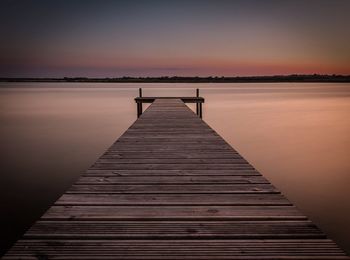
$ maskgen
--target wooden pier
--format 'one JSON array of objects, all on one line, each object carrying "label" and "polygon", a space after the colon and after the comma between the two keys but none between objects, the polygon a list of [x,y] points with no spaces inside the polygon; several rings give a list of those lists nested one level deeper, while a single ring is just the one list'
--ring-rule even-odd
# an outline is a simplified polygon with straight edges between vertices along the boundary
[{"label": "wooden pier", "polygon": [[[139,118],[132,125],[23,236],[2,259],[348,259],[344,252],[293,205],[251,165],[200,118],[201,113],[197,104],[197,115],[184,104],[185,98],[143,98],[141,94],[137,100]],[[142,106],[143,102],[152,102],[151,106],[142,114]],[[189,101],[201,104],[205,101],[198,96]]]}]

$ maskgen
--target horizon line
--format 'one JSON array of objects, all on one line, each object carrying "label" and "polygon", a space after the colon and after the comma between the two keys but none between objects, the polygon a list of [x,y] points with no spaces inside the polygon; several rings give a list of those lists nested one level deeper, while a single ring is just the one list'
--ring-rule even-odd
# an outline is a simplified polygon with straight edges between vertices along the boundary
[{"label": "horizon line", "polygon": [[133,77],[129,76],[117,77],[112,78],[112,77],[97,78],[91,77],[63,77],[59,78],[45,77],[26,77],[16,78],[12,77],[8,78],[0,78],[0,82],[42,82],[79,83],[151,83],[275,83],[282,82],[280,83],[303,82],[318,83],[327,82],[350,83],[350,75],[322,74],[292,74],[290,75],[258,76],[215,76],[204,77],[194,76],[171,76],[149,77]]},{"label": "horizon line", "polygon": [[245,76],[241,75],[225,76],[218,75],[204,76],[198,76],[194,75],[190,76],[176,75],[149,76],[119,76],[115,77],[115,76],[100,77],[78,76],[74,76],[52,77],[44,77],[46,76],[40,77],[35,76],[29,77],[18,76],[12,77],[1,77],[0,75],[0,80],[5,79],[160,79],[183,78],[191,78],[195,79],[197,78],[201,79],[216,78],[224,78],[228,79],[233,78],[262,78],[285,77],[350,77],[350,74],[321,74],[317,73],[309,74],[299,74],[296,73],[292,74],[286,74],[264,75],[251,75]]}]

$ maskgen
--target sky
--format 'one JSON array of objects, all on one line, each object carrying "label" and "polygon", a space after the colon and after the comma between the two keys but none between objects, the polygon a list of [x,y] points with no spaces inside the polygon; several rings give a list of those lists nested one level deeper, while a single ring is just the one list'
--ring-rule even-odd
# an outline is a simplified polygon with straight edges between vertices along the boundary
[{"label": "sky", "polygon": [[0,77],[100,77],[147,76],[235,76],[297,74],[350,74],[350,0],[255,0],[171,1],[164,0],[160,1],[112,1],[72,0],[68,1],[0,0]]}]

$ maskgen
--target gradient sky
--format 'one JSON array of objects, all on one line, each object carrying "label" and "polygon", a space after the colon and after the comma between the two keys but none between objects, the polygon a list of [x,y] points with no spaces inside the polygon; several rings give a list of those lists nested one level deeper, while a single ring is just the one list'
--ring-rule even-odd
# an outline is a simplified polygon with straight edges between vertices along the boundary
[{"label": "gradient sky", "polygon": [[76,0],[62,1],[1,0],[0,5],[0,77],[52,77],[75,76],[103,77],[138,76],[211,76],[266,75],[303,73],[350,74],[350,0],[301,0],[285,1],[281,0],[207,1],[165,1],[80,1]]}]

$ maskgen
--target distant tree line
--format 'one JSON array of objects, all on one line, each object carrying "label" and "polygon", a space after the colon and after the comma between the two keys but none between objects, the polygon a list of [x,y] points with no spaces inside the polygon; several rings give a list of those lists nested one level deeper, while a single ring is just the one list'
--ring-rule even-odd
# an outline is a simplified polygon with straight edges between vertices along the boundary
[{"label": "distant tree line", "polygon": [[307,75],[294,74],[290,75],[261,76],[246,76],[224,77],[213,76],[207,77],[190,77],[176,76],[168,77],[170,76],[156,77],[130,77],[100,78],[76,77],[52,78],[4,78],[6,77],[0,78],[0,82],[76,82],[115,83],[239,83],[280,82],[350,82],[350,75],[327,75],[315,74]]}]

